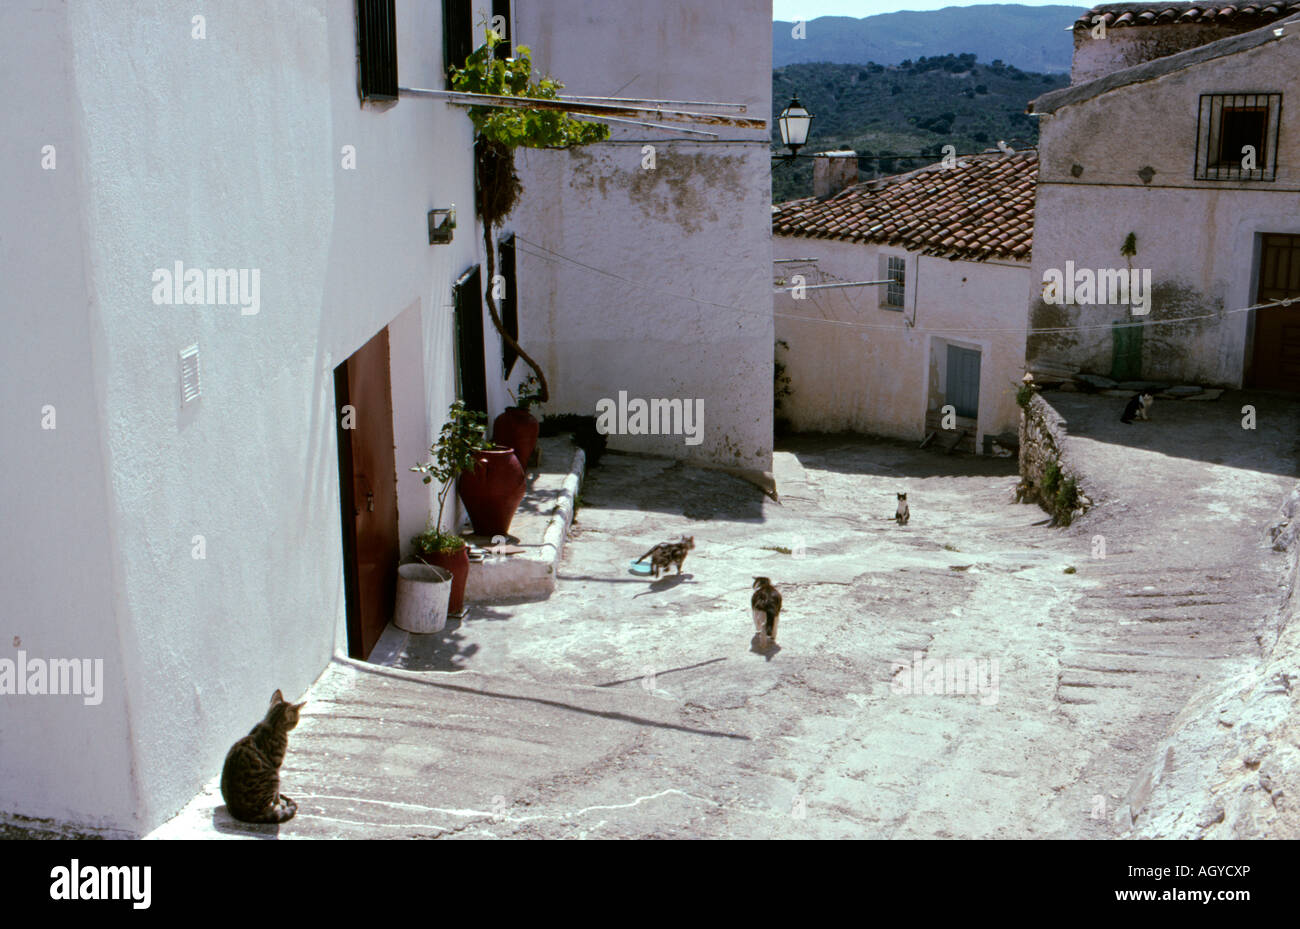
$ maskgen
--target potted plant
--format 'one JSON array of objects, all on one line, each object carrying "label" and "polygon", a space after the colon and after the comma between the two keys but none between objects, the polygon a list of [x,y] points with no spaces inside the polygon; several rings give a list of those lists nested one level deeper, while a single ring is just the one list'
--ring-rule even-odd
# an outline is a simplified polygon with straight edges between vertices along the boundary
[{"label": "potted plant", "polygon": [[436,479],[439,483],[437,519],[430,520],[425,531],[412,539],[413,554],[421,562],[450,571],[453,579],[448,608],[448,613],[457,614],[463,609],[464,592],[469,570],[468,545],[458,534],[441,531],[441,525],[446,499],[462,474],[475,468],[474,450],[486,444],[483,414],[466,410],[462,401],[458,400],[450,406],[448,419],[441,429],[438,439],[430,448],[431,460],[410,469],[423,475],[424,484],[428,484]]},{"label": "potted plant", "polygon": [[493,426],[493,439],[498,445],[513,448],[520,465],[526,472],[538,442],[540,423],[529,411],[530,407],[540,402],[540,383],[535,374],[530,374],[520,385],[517,393],[508,390],[516,405],[507,408],[495,420]]}]

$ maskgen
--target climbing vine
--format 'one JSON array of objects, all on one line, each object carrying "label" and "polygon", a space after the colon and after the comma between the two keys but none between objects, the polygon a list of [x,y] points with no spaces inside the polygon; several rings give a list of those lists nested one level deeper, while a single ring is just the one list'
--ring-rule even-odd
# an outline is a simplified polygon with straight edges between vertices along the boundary
[{"label": "climbing vine", "polygon": [[[606,125],[578,120],[561,111],[529,107],[511,108],[472,106],[467,112],[477,132],[475,147],[476,175],[476,211],[483,223],[489,282],[494,280],[496,271],[493,231],[513,209],[524,190],[513,165],[515,148],[567,148],[608,139],[609,131]],[[451,69],[451,85],[455,91],[555,101],[564,85],[549,77],[532,78],[531,50],[519,45],[514,58],[497,58],[494,50],[503,38],[490,28],[486,33],[486,41],[468,57],[464,67]],[[539,364],[504,330],[491,285],[486,296],[490,317],[503,340],[534,372],[539,383],[538,402],[549,401],[549,387]]]}]

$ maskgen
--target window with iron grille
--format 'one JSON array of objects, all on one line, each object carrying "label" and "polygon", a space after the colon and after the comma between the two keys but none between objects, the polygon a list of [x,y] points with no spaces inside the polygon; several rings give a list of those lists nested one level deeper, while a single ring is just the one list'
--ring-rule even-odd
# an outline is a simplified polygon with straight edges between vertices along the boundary
[{"label": "window with iron grille", "polygon": [[359,59],[359,89],[362,100],[396,100],[398,95],[397,52],[395,18],[395,0],[357,0],[357,28]]},{"label": "window with iron grille", "polygon": [[888,256],[886,266],[886,278],[889,282],[886,287],[886,291],[883,305],[890,309],[903,309],[905,298],[905,275],[906,263],[903,257]]},{"label": "window with iron grille", "polygon": [[1276,179],[1278,135],[1280,119],[1281,93],[1250,93],[1246,94],[1201,94],[1198,121],[1195,179],[1199,180],[1272,181]]},{"label": "window with iron grille", "polygon": [[504,18],[505,28],[502,43],[497,46],[495,54],[497,58],[507,58],[513,56],[513,22],[511,14],[511,0],[493,0],[492,9],[492,17],[494,21],[499,17]]},{"label": "window with iron grille", "polygon": [[472,0],[443,0],[443,32],[444,62],[447,70],[463,67],[475,48],[474,39],[473,12]]}]

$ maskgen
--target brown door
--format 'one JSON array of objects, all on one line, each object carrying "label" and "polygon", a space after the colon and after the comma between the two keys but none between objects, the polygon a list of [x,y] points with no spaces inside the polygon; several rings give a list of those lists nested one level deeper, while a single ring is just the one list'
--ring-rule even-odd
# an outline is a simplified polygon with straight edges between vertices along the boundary
[{"label": "brown door", "polygon": [[399,548],[388,332],[386,327],[335,370],[340,464],[340,480],[349,655],[358,658],[367,657],[393,614]]},{"label": "brown door", "polygon": [[[1285,307],[1270,307],[1254,311],[1256,316],[1252,373],[1252,381],[1255,387],[1300,391],[1300,303]],[[1292,297],[1300,297],[1300,235],[1264,235],[1262,245],[1257,302],[1262,303]]]}]

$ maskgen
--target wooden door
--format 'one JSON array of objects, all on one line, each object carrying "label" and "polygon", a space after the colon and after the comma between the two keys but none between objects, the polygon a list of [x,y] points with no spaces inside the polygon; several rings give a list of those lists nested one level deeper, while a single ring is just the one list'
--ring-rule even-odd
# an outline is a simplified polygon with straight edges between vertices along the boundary
[{"label": "wooden door", "polygon": [[[1287,307],[1271,307],[1254,311],[1256,318],[1251,383],[1258,388],[1300,391],[1300,304]],[[1261,303],[1292,297],[1300,297],[1300,235],[1264,235],[1262,245],[1256,302]]]},{"label": "wooden door", "polygon": [[385,327],[335,371],[340,463],[340,482],[349,655],[360,659],[368,656],[393,614],[400,549],[398,526],[388,332]]}]

